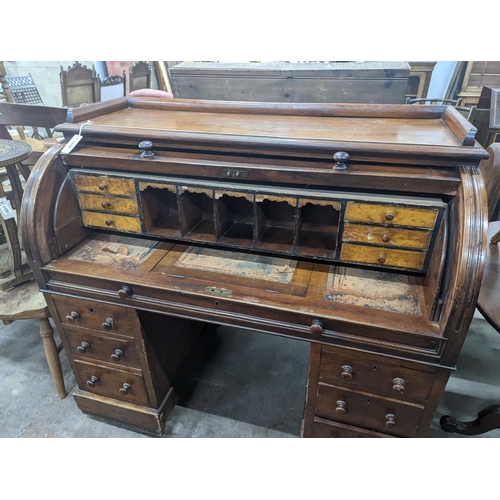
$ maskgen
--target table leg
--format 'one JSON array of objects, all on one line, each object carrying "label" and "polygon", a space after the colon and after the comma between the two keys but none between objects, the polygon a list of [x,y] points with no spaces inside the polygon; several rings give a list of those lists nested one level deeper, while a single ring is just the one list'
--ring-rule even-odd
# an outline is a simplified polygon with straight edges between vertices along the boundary
[{"label": "table leg", "polygon": [[466,435],[478,435],[496,429],[500,429],[500,405],[493,405],[484,409],[478,413],[478,417],[474,421],[465,422],[459,421],[455,418],[451,416],[445,416],[441,417],[440,422],[441,427],[445,432],[456,433]]},{"label": "table leg", "polygon": [[67,394],[65,388],[61,364],[58,349],[53,336],[54,331],[47,318],[40,318],[40,332],[44,345],[45,352],[49,367],[51,373],[59,396],[61,398],[65,398]]}]

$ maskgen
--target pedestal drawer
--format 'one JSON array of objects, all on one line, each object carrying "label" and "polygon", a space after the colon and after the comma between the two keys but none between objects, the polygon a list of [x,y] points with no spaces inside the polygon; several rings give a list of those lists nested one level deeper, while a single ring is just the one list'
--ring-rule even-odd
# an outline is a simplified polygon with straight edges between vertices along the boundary
[{"label": "pedestal drawer", "polygon": [[312,427],[312,435],[309,437],[318,438],[395,438],[393,436],[363,429],[325,419],[315,416]]},{"label": "pedestal drawer", "polygon": [[61,323],[71,326],[78,326],[93,329],[102,332],[110,332],[129,336],[133,337],[133,330],[128,316],[128,312],[127,308],[109,304],[103,304],[98,302],[71,297],[51,296],[56,307]]},{"label": "pedestal drawer", "polygon": [[110,368],[95,364],[84,362],[86,361],[75,360],[74,364],[75,368],[75,374],[79,387],[83,390],[116,399],[146,406],[148,405],[148,399],[142,375],[138,373]]},{"label": "pedestal drawer", "polygon": [[319,374],[320,379],[329,384],[400,400],[423,403],[427,400],[435,379],[435,373],[410,369],[396,364],[383,363],[379,356],[333,348],[328,346],[322,346]]},{"label": "pedestal drawer", "polygon": [[319,383],[315,413],[319,416],[386,433],[410,437],[415,435],[421,418],[423,414],[423,407],[409,405],[350,391],[340,388]]},{"label": "pedestal drawer", "polygon": [[141,365],[136,346],[132,339],[118,338],[107,335],[103,335],[89,330],[81,329],[81,330],[65,328],[66,337],[71,348],[71,352],[76,356],[134,368],[141,369]]}]

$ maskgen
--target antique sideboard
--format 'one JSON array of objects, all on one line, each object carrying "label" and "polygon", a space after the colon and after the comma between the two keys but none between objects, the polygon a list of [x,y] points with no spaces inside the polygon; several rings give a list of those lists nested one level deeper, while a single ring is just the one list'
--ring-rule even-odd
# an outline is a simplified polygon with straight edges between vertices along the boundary
[{"label": "antique sideboard", "polygon": [[325,104],[283,104],[124,98],[68,110],[67,122],[56,127],[66,138],[81,137],[73,149],[61,143],[45,153],[34,168],[25,190],[20,223],[25,251],[61,336],[79,387],[73,395],[80,410],[92,416],[151,435],[160,435],[177,398],[176,378],[195,341],[211,326],[228,325],[310,342],[310,363],[301,435],[305,437],[425,437],[463,343],[476,305],[486,251],[487,211],[484,183],[477,164],[488,155],[474,140],[475,129],[454,108],[441,106]]}]

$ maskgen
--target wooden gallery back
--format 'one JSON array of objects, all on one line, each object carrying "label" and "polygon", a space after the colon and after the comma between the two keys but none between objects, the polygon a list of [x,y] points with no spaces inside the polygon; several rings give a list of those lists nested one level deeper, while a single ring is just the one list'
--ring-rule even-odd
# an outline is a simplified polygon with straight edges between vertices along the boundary
[{"label": "wooden gallery back", "polygon": [[78,133],[84,138],[68,153],[61,144],[46,152],[36,165],[25,192],[21,224],[24,247],[61,335],[79,386],[73,397],[83,412],[144,433],[160,435],[176,400],[176,377],[197,337],[212,325],[229,325],[310,342],[310,364],[302,430],[303,437],[425,437],[469,328],[478,295],[486,249],[487,210],[484,184],[477,164],[488,155],[474,140],[475,129],[453,108],[440,106],[324,104],[270,104],[142,98],[124,98],[68,111],[67,122],[57,128],[68,139]]}]

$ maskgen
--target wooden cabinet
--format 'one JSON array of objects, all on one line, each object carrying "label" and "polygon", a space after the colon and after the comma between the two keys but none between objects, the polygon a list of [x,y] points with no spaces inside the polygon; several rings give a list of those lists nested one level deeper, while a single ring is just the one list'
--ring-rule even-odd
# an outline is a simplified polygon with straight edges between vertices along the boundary
[{"label": "wooden cabinet", "polygon": [[199,335],[217,325],[234,326],[308,342],[312,346],[302,433],[303,437],[425,437],[472,320],[486,248],[487,213],[484,184],[478,166],[487,153],[474,141],[474,129],[455,109],[442,106],[244,103],[128,98],[69,110],[68,121],[57,128],[68,138],[81,131],[84,139],[69,153],[63,155],[59,144],[41,158],[27,184],[20,224],[29,260],[61,335],[79,386],[74,398],[83,412],[151,435],[160,435],[176,400],[176,378]]}]

